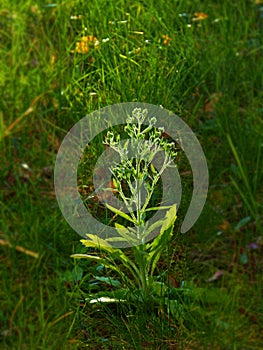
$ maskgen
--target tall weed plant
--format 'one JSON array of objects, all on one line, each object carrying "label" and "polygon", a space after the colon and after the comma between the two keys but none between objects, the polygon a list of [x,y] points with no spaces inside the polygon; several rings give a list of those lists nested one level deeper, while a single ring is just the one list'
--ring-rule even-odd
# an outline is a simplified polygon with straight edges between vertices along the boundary
[{"label": "tall weed plant", "polygon": [[[110,168],[114,189],[127,208],[127,213],[106,203],[107,208],[115,214],[129,222],[130,226],[125,226],[115,222],[115,228],[119,236],[103,239],[92,233],[87,233],[87,239],[81,241],[85,247],[100,251],[100,255],[93,252],[86,254],[75,254],[71,257],[96,261],[119,276],[119,281],[109,277],[103,277],[104,281],[114,286],[119,286],[118,292],[101,292],[91,297],[93,301],[110,301],[125,300],[132,295],[142,302],[150,298],[164,293],[166,287],[156,280],[155,275],[157,264],[162,252],[167,245],[173,233],[174,224],[176,219],[176,204],[169,206],[157,206],[151,207],[151,201],[158,182],[165,170],[169,167],[176,167],[175,161],[177,153],[176,145],[163,137],[164,129],[155,127],[157,119],[148,117],[148,109],[135,108],[132,113],[126,120],[125,131],[130,137],[123,146],[120,142],[120,135],[108,130],[104,143],[114,149],[120,157],[120,162],[113,164]],[[157,210],[164,210],[163,218],[150,225],[147,219],[147,215]],[[158,153],[164,151],[165,155],[161,166],[157,170],[152,164],[153,159]],[[121,249],[112,246],[117,242],[129,244],[132,254],[127,254]],[[157,228],[159,233],[155,238],[151,240],[153,233]],[[132,149],[133,157],[129,158],[130,150]],[[147,123],[143,124],[147,118]]]}]

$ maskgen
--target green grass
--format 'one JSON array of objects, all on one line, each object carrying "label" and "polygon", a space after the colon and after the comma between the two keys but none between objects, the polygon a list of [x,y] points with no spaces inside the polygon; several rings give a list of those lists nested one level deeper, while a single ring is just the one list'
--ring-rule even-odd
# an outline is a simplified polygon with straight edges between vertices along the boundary
[{"label": "green grass", "polygon": [[[162,1],[154,2],[122,1],[59,1],[53,6],[29,0],[23,2],[3,0],[0,12],[1,58],[0,84],[1,88],[0,112],[1,164],[1,222],[0,349],[245,349],[260,349],[262,344],[263,305],[262,298],[262,233],[263,131],[262,114],[263,110],[262,5],[249,1]],[[192,188],[187,161],[182,159],[179,169],[184,186],[184,195],[178,215],[177,231],[169,251],[164,252],[159,268],[160,274],[168,275],[180,285],[184,281],[192,282],[196,288],[216,288],[219,303],[204,300],[194,304],[191,321],[179,322],[166,316],[164,312],[148,315],[142,310],[127,305],[123,308],[114,306],[102,307],[99,311],[84,302],[97,266],[83,262],[74,262],[70,255],[82,250],[78,235],[70,228],[62,216],[55,198],[52,173],[57,151],[68,130],[85,115],[105,106],[130,101],[146,102],[159,105],[178,114],[195,132],[205,152],[209,168],[210,186],[207,202],[203,212],[195,226],[186,234],[180,236],[179,227],[188,208]],[[85,35],[93,35],[100,41],[97,48],[91,47],[86,54],[74,53],[76,43]],[[213,282],[205,282],[218,270],[224,270],[224,276]],[[39,254],[37,259],[15,248],[19,246]],[[206,13],[208,18],[198,21],[192,21],[195,13]],[[238,223],[247,216],[251,219],[239,229]],[[257,243],[257,249],[246,248],[250,243]],[[165,35],[172,40],[165,46]],[[77,20],[70,16],[81,16]],[[23,168],[24,162],[30,170]],[[3,242],[10,242],[11,248]]]}]

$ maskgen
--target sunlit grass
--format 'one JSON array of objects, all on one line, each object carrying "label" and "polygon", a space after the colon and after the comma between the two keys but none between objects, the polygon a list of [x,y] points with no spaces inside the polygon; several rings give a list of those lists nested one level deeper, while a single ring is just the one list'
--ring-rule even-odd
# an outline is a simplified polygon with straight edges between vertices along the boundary
[{"label": "sunlit grass", "polygon": [[[1,171],[1,225],[0,240],[11,244],[1,244],[0,339],[1,349],[80,349],[87,346],[95,349],[260,349],[263,317],[262,300],[262,184],[263,176],[262,133],[263,67],[262,4],[257,5],[252,1],[214,2],[207,4],[200,1],[157,2],[105,1],[84,2],[74,1],[50,3],[28,1],[22,3],[17,1],[3,1],[0,12],[1,52],[0,84],[2,89],[0,104]],[[158,271],[175,286],[190,281],[197,287],[217,288],[219,296],[227,293],[223,303],[211,303],[193,316],[192,321],[179,324],[162,314],[145,315],[134,309],[115,310],[111,305],[99,312],[85,303],[85,295],[89,290],[96,267],[79,261],[76,267],[69,254],[82,252],[79,237],[65,222],[56,203],[53,185],[53,169],[56,153],[63,138],[71,127],[86,114],[108,105],[131,101],[154,103],[176,113],[189,124],[198,137],[206,154],[210,176],[210,189],[207,204],[196,225],[184,236],[176,233],[172,246],[164,255]],[[187,161],[182,158],[179,168],[184,186],[184,197],[178,214],[180,223],[187,209],[191,194],[191,178]],[[93,40],[81,52],[79,44],[84,37],[97,38],[98,44]],[[221,277],[212,282],[206,282],[219,270],[225,271]],[[37,258],[16,247],[40,254]],[[242,227],[237,226],[241,220],[250,217]]]}]

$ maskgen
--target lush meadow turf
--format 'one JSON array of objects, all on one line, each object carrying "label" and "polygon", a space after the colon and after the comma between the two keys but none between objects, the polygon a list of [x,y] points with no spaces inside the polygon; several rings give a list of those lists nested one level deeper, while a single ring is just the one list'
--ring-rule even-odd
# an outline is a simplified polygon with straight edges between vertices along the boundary
[{"label": "lush meadow turf", "polygon": [[[261,349],[263,342],[262,258],[263,246],[262,194],[263,172],[263,58],[263,4],[258,1],[139,1],[59,1],[51,5],[46,1],[3,1],[0,11],[1,89],[0,112],[1,164],[0,173],[1,179],[0,260],[1,270],[0,293],[0,349],[196,349]],[[174,287],[186,284],[205,289],[209,292],[196,302],[191,301],[191,313],[175,319],[166,315],[164,309],[153,315],[128,305],[95,308],[85,304],[85,294],[91,291],[90,282],[98,272],[95,265],[70,259],[72,253],[83,251],[78,235],[71,229],[63,218],[56,202],[53,183],[53,168],[59,145],[70,128],[85,115],[107,105],[132,101],[145,102],[159,105],[178,114],[192,129],[198,137],[206,155],[210,178],[209,194],[205,208],[197,223],[187,234],[181,235],[179,229],[191,196],[191,177],[187,161],[182,158],[179,168],[184,188],[184,194],[173,241],[169,250],[164,251],[159,269]],[[219,269],[224,275],[207,282]]]}]

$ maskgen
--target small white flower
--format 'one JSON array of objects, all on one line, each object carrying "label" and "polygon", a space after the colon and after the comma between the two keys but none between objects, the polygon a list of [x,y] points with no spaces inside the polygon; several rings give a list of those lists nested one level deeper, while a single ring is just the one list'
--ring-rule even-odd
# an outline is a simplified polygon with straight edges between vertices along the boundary
[{"label": "small white flower", "polygon": [[29,168],[28,164],[24,163],[21,164],[22,168],[24,168],[26,170],[31,171],[30,166]]},{"label": "small white flower", "polygon": [[126,300],[122,299],[110,298],[106,297],[101,297],[99,298],[90,300],[90,303],[96,303],[101,302],[105,303],[116,302],[122,302]]}]

